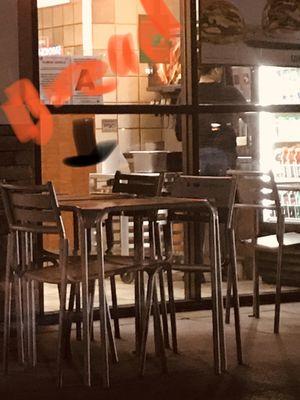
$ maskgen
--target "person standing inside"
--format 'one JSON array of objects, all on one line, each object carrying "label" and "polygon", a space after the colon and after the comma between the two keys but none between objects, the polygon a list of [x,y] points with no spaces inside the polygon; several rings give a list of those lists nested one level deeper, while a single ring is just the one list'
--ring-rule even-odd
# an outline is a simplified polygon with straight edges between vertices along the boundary
[{"label": "person standing inside", "polygon": [[[237,115],[230,113],[203,113],[199,115],[199,157],[200,175],[217,176],[226,175],[226,170],[235,168],[237,155],[236,144]],[[200,69],[200,78],[198,88],[198,98],[200,104],[244,104],[246,100],[239,90],[230,85],[226,85],[222,82],[223,74],[223,67],[216,65],[208,64],[210,65],[203,65]],[[177,118],[176,125],[176,135],[178,140],[182,141],[180,118]]]}]

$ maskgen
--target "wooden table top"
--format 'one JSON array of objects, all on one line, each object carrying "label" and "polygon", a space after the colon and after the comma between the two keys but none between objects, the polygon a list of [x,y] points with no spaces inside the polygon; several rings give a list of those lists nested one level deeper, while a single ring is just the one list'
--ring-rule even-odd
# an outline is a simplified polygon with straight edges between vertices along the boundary
[{"label": "wooden table top", "polygon": [[65,194],[57,194],[58,199],[60,203],[64,202],[91,201],[99,200],[103,201],[104,200],[119,199],[132,198],[136,198],[136,195],[125,194],[117,193],[101,193],[97,194],[71,194],[73,195]]},{"label": "wooden table top", "polygon": [[209,202],[205,199],[182,198],[166,197],[153,197],[145,198],[129,197],[125,195],[118,195],[101,195],[97,196],[93,195],[89,196],[76,196],[74,195],[70,196],[66,195],[58,196],[59,205],[62,210],[94,212],[127,211],[154,210],[165,208],[171,209],[190,208],[202,208],[200,207],[210,208]]}]

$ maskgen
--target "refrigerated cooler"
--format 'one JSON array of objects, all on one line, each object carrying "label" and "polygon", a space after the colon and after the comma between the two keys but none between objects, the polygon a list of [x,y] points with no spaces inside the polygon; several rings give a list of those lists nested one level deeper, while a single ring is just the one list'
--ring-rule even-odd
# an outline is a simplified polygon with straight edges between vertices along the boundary
[{"label": "refrigerated cooler", "polygon": [[[285,189],[279,191],[280,200],[284,210],[286,231],[300,231],[300,191],[295,189],[300,186],[300,106],[299,113],[276,113],[260,112],[258,119],[258,136],[257,149],[258,169],[267,171],[272,169],[278,186]],[[261,105],[300,104],[300,68],[292,68],[261,66],[258,70],[258,100]],[[299,248],[291,247],[286,249],[283,256],[282,285],[300,287],[299,256],[300,252]],[[264,283],[276,283],[276,254],[262,249],[256,255],[257,265]],[[273,211],[264,210],[262,231],[266,233],[274,233],[275,225],[275,216]]]},{"label": "refrigerated cooler", "polygon": [[[259,169],[266,170],[272,169],[275,176],[276,182],[286,184],[291,187],[295,184],[300,183],[300,114],[284,113],[271,113],[261,112],[259,118]],[[261,66],[258,72],[259,101],[261,105],[278,104],[300,104],[300,68],[289,68]],[[284,207],[285,219],[286,223],[291,224],[300,223],[300,191],[292,190],[280,190],[279,192],[281,203]],[[264,215],[264,222],[271,222],[275,219],[272,213],[267,211]]]}]

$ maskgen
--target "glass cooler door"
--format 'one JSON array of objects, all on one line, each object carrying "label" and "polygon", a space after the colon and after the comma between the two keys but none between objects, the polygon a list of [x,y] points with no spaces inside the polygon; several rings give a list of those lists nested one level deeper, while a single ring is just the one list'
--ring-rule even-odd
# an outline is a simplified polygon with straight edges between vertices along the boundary
[{"label": "glass cooler door", "polygon": [[[260,169],[265,170],[272,169],[277,182],[292,186],[300,182],[300,114],[294,114],[288,113],[280,114],[261,112],[259,121],[260,125],[259,129],[260,135],[259,139],[260,147]],[[273,104],[299,104],[300,100],[300,69],[295,68],[269,67],[263,66],[259,68],[259,95],[260,103],[264,105]],[[284,207],[286,223],[300,223],[300,192],[296,190],[280,190],[279,192],[281,203]],[[265,212],[264,217],[264,222],[274,222],[274,217],[271,212]]]}]

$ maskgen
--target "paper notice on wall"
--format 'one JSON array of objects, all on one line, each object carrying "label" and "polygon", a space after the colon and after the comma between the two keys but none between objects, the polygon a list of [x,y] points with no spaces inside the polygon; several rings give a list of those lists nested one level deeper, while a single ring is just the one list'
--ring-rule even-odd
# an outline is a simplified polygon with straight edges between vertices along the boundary
[{"label": "paper notice on wall", "polygon": [[[48,86],[54,82],[61,72],[69,66],[71,62],[71,58],[68,56],[47,56],[39,58],[39,63],[40,69],[39,67],[40,75],[39,73],[40,81],[40,96],[42,101],[46,104],[53,104],[53,99],[49,98],[46,96],[44,88]],[[71,104],[71,98],[64,103],[67,104]],[[71,88],[71,81],[70,83],[70,90]]]},{"label": "paper notice on wall", "polygon": [[[46,104],[54,104],[54,98],[48,98],[45,92],[45,88],[51,85],[63,71],[69,67],[71,75],[70,78],[70,89],[68,92],[73,95],[63,104],[85,105],[88,104],[103,104],[103,95],[93,95],[87,94],[93,92],[96,87],[102,83],[102,79],[96,79],[93,73],[93,70],[88,63],[90,61],[95,61],[100,60],[94,57],[81,57],[59,56],[46,56],[39,58],[40,74],[40,92],[41,100]],[[64,86],[66,85],[66,81],[64,79]]]},{"label": "paper notice on wall", "polygon": [[[100,59],[93,57],[73,57],[72,61],[74,65],[73,72],[73,89],[72,104],[76,105],[97,104],[103,104],[103,95],[92,95],[86,93],[91,92],[95,90],[96,86],[100,86],[102,82],[102,78],[95,80],[92,73],[91,68],[84,66],[89,61],[96,61]],[[75,67],[76,64],[81,66],[79,68]]]}]

